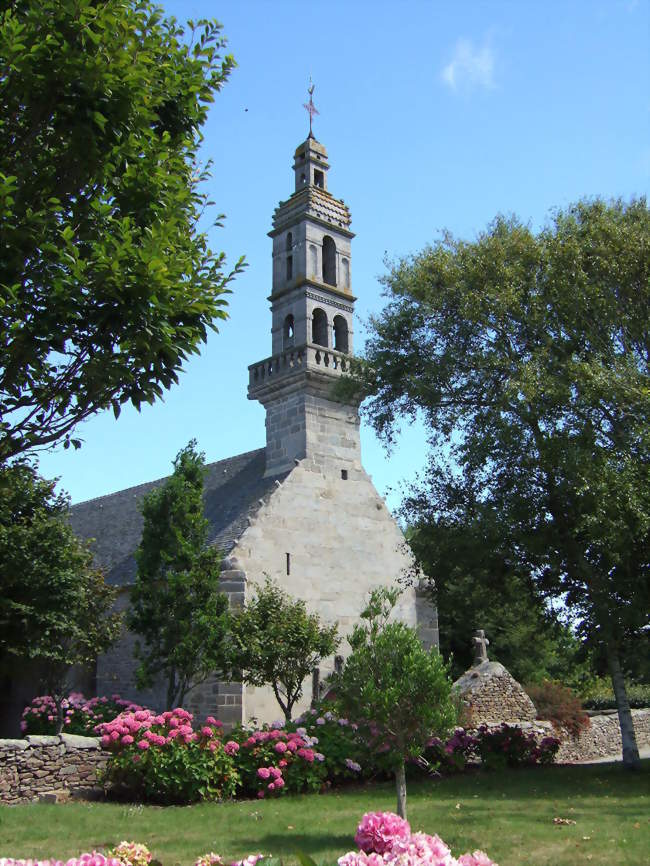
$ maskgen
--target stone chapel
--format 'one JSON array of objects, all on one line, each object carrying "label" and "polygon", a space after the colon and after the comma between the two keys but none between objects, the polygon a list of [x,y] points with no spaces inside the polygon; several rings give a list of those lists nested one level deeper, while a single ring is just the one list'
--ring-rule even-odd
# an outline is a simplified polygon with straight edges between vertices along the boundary
[{"label": "stone chapel", "polygon": [[[344,656],[349,649],[345,637],[357,622],[370,590],[413,573],[413,560],[402,533],[361,465],[358,406],[335,401],[331,393],[332,384],[347,370],[353,349],[354,301],[351,285],[351,219],[348,207],[328,191],[328,152],[311,134],[294,153],[295,191],[274,210],[272,232],[271,355],[249,366],[248,398],[259,401],[266,410],[266,447],[208,465],[205,483],[205,513],[210,525],[210,542],[223,550],[221,585],[233,604],[244,603],[254,583],[268,574],[293,596],[300,598],[327,623],[337,622],[343,639],[338,651]],[[110,583],[121,587],[119,606],[128,606],[128,591],[136,572],[134,554],[140,540],[143,522],[138,507],[143,495],[166,480],[162,479],[76,505],[71,510],[71,522],[78,535],[94,539],[94,552]],[[281,712],[270,690],[221,682],[216,677],[192,690],[185,706],[200,716],[215,714],[226,724],[277,719]],[[135,635],[128,634],[97,662],[96,683],[97,694],[117,693],[153,708],[162,708],[165,687],[144,692],[135,691],[133,649]],[[438,645],[436,612],[424,594],[413,584],[402,594],[395,616],[418,629],[425,646]],[[300,711],[309,705],[313,690],[306,682]],[[336,664],[331,658],[319,673],[323,679]]]}]

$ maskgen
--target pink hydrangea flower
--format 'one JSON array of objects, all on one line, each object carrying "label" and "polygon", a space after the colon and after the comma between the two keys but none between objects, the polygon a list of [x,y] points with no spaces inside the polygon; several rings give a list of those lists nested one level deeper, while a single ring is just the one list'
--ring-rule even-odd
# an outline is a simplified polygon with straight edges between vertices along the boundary
[{"label": "pink hydrangea flower", "polygon": [[258,768],[257,773],[258,777],[259,777],[263,779],[268,779],[270,775],[270,770],[266,767],[262,767]]},{"label": "pink hydrangea flower", "polygon": [[286,752],[288,747],[286,743],[282,741],[278,741],[275,745],[274,747],[276,752],[281,753],[282,753]]},{"label": "pink hydrangea flower", "polygon": [[150,745],[148,741],[143,739],[143,740],[138,741],[137,746],[140,750],[145,751],[150,748]]},{"label": "pink hydrangea flower", "polygon": [[381,854],[390,850],[394,841],[402,840],[406,841],[410,838],[411,832],[410,826],[406,820],[391,812],[365,813],[357,829],[355,841],[360,848],[367,853],[373,852]]},{"label": "pink hydrangea flower", "polygon": [[237,742],[230,740],[225,744],[224,749],[226,753],[231,756],[235,755],[239,750],[239,745]]},{"label": "pink hydrangea flower", "polygon": [[472,854],[468,853],[461,856],[458,860],[459,866],[497,866],[497,864],[492,861],[485,852],[476,849]]}]

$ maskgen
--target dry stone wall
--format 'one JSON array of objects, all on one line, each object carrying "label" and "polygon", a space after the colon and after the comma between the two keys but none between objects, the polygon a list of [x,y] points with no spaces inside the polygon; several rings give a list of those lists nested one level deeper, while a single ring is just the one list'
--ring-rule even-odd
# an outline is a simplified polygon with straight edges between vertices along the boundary
[{"label": "dry stone wall", "polygon": [[528,722],[535,719],[536,711],[533,703],[522,687],[500,663],[486,660],[470,669],[454,683],[454,689],[469,711],[472,725],[478,725],[484,723],[504,722],[513,723],[524,721]]},{"label": "dry stone wall", "polygon": [[0,802],[14,804],[41,799],[61,800],[70,795],[87,796],[97,795],[103,790],[98,781],[98,772],[104,768],[110,755],[101,748],[99,739],[65,734],[53,736],[29,736],[23,739],[0,739]]},{"label": "dry stone wall", "polygon": [[[621,753],[622,747],[619,722],[616,710],[591,716],[589,726],[581,732],[580,736],[575,740],[569,737],[564,738],[557,757],[557,763],[569,763],[592,760],[616,755]],[[650,708],[631,710],[632,714],[638,748],[650,747]]]}]

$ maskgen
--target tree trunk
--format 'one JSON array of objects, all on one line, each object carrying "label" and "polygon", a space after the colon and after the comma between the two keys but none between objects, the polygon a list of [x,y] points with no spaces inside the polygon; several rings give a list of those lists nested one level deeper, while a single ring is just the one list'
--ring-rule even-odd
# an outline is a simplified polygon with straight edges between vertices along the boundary
[{"label": "tree trunk", "polygon": [[405,764],[404,759],[400,757],[400,762],[396,768],[395,775],[397,798],[397,814],[406,820],[406,804],[407,794],[406,787]]},{"label": "tree trunk", "polygon": [[632,716],[627,696],[624,678],[620,666],[617,648],[610,643],[607,647],[607,658],[616,702],[621,733],[623,765],[630,769],[640,769],[641,765]]},{"label": "tree trunk", "polygon": [[175,668],[172,668],[169,673],[167,692],[167,705],[166,709],[169,710],[175,709],[175,701],[177,688],[176,683],[176,675]]}]

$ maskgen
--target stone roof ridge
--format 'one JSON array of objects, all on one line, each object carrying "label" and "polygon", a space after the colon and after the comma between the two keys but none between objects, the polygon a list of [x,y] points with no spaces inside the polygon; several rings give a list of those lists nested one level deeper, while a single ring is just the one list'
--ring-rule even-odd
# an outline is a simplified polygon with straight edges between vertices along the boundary
[{"label": "stone roof ridge", "polygon": [[[153,488],[170,478],[173,473],[169,473],[163,476],[109,493],[108,493],[70,504],[70,510],[74,510],[77,506],[87,505],[100,502],[102,500],[109,500],[132,492],[135,497],[139,492],[146,488]],[[246,458],[265,450],[264,448],[258,448],[250,451],[208,463],[206,463],[204,467],[206,471],[218,466],[220,464],[231,464],[234,460]]]}]

